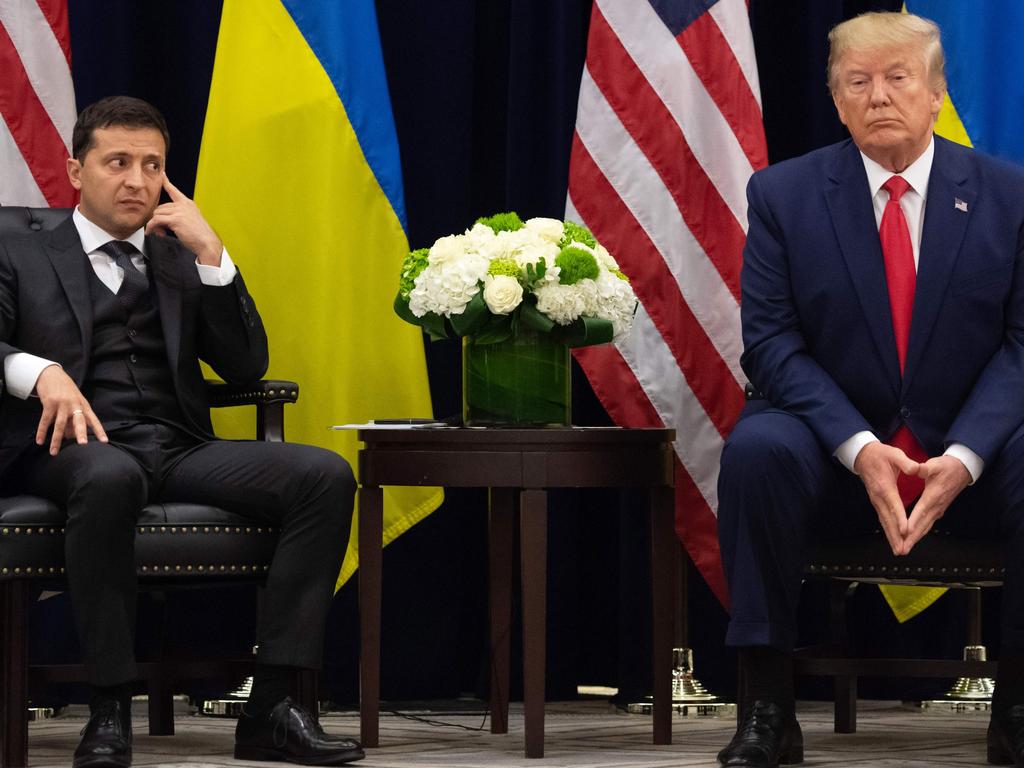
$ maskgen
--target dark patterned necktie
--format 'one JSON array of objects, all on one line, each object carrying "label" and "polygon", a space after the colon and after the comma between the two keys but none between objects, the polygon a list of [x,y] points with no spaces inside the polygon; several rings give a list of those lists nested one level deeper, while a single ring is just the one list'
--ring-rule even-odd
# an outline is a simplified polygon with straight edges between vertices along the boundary
[{"label": "dark patterned necktie", "polygon": [[132,261],[131,256],[138,253],[137,248],[127,241],[111,240],[99,248],[112,257],[117,265],[123,270],[123,279],[117,295],[126,309],[130,310],[134,308],[137,302],[148,290],[148,281],[146,276],[138,270]]}]

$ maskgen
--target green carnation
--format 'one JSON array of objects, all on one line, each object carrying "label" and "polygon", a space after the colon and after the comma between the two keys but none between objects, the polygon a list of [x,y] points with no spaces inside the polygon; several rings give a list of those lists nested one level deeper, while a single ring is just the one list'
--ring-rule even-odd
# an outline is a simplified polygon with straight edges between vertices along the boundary
[{"label": "green carnation", "polygon": [[405,258],[401,267],[399,293],[403,299],[408,300],[411,292],[415,286],[415,278],[425,269],[428,264],[429,248],[421,248],[410,252]]},{"label": "green carnation", "polygon": [[502,275],[513,277],[519,280],[522,276],[522,270],[514,259],[506,258],[496,258],[490,264],[488,270],[488,274],[493,276]]},{"label": "green carnation", "polygon": [[514,212],[507,212],[494,215],[489,217],[482,217],[478,219],[476,223],[485,225],[489,227],[496,233],[503,231],[516,231],[523,228],[524,224],[518,215]]},{"label": "green carnation", "polygon": [[573,241],[585,244],[592,248],[596,246],[597,242],[593,235],[587,227],[572,221],[564,221],[563,237],[559,243],[559,248],[564,248]]},{"label": "green carnation", "polygon": [[559,270],[559,282],[563,285],[572,285],[583,279],[596,279],[600,271],[597,261],[593,254],[579,246],[570,246],[562,249],[554,261]]}]

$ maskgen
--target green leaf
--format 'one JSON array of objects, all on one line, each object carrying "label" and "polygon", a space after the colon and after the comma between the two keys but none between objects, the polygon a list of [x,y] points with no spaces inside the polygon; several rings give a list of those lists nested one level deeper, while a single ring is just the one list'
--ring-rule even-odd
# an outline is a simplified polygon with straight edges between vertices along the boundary
[{"label": "green leaf", "polygon": [[408,300],[402,298],[401,293],[396,296],[393,306],[395,313],[403,320],[409,323],[421,327],[434,340],[450,338],[451,334],[449,333],[445,323],[445,318],[435,313],[428,313],[421,317],[416,316],[410,309]]},{"label": "green leaf", "polygon": [[553,333],[554,338],[570,347],[579,347],[607,343],[613,340],[613,327],[611,322],[601,318],[583,316],[567,326],[560,326]]},{"label": "green leaf", "polygon": [[537,309],[536,305],[533,301],[525,300],[521,304],[519,310],[519,318],[523,326],[530,328],[543,333],[549,333],[554,329],[555,323],[549,318]]},{"label": "green leaf", "polygon": [[495,344],[506,340],[511,337],[513,330],[511,315],[492,315],[479,331],[473,336],[473,343],[480,345],[487,344]]},{"label": "green leaf", "polygon": [[481,328],[489,315],[481,290],[470,300],[461,314],[451,314],[450,319],[451,325],[457,335],[462,336],[471,335]]}]

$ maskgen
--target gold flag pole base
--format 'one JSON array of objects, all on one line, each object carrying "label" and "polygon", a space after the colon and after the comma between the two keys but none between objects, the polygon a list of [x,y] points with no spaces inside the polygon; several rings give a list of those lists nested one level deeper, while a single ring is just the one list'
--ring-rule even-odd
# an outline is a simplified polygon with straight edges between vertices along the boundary
[{"label": "gold flag pole base", "polygon": [[[956,713],[990,710],[995,683],[992,678],[969,678],[963,677],[957,679],[951,688],[942,698],[914,703],[921,708]],[[969,645],[964,648],[964,661],[986,661],[987,656],[986,647],[982,645]]]},{"label": "gold flag pole base", "polygon": [[202,714],[207,716],[237,718],[242,714],[242,708],[248,700],[253,683],[253,678],[249,675],[239,687],[221,699],[205,700],[202,707]]},{"label": "gold flag pole base", "polygon": [[[735,715],[735,704],[720,700],[717,696],[708,692],[694,675],[693,653],[691,648],[673,648],[672,690],[672,710],[675,714],[683,716],[706,716]],[[645,697],[645,701],[627,704],[627,711],[632,714],[650,715],[653,710],[652,697]]]}]

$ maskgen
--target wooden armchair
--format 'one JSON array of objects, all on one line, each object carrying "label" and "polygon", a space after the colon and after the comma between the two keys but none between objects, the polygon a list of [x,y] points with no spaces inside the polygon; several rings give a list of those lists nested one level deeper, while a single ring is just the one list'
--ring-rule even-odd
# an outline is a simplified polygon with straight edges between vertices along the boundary
[{"label": "wooden armchair", "polygon": [[857,677],[920,677],[924,678],[995,677],[996,661],[939,659],[855,658],[849,654],[846,624],[846,600],[861,583],[931,586],[969,589],[967,646],[981,645],[980,588],[1001,585],[1004,574],[1002,547],[995,539],[968,540],[942,531],[933,531],[914,547],[909,556],[894,558],[882,532],[819,544],[804,572],[807,579],[830,579],[830,642],[824,647],[804,648],[797,652],[794,665],[796,674],[834,677],[835,689],[835,732],[840,733],[856,732]]}]

